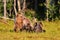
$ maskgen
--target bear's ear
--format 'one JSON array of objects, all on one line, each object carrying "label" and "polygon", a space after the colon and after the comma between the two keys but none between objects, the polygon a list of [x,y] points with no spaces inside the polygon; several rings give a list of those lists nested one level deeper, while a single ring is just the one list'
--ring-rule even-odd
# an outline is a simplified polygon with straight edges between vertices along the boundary
[{"label": "bear's ear", "polygon": [[18,14],[15,16],[18,17],[20,15]]}]

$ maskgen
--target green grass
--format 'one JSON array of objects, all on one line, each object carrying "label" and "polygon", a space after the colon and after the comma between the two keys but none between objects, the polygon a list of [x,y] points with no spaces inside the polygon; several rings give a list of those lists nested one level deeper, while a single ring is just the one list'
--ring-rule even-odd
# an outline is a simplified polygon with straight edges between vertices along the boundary
[{"label": "green grass", "polygon": [[24,32],[18,32],[18,33],[13,31],[14,26],[14,22],[9,20],[7,22],[10,24],[8,25],[2,22],[0,22],[0,40],[60,40],[60,21],[50,22],[42,21],[43,23],[43,29],[47,30],[45,31],[47,32],[40,33],[36,33],[32,32],[34,33]]}]

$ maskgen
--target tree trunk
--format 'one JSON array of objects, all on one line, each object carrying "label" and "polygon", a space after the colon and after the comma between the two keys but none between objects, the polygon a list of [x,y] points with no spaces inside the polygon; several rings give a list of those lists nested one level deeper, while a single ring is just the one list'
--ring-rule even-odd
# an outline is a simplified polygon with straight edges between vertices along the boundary
[{"label": "tree trunk", "polygon": [[21,12],[20,0],[17,0],[18,8],[18,12]]},{"label": "tree trunk", "polygon": [[48,21],[48,8],[47,10],[46,17],[47,17],[46,21]]},{"label": "tree trunk", "polygon": [[60,6],[59,8],[59,15],[60,13]]},{"label": "tree trunk", "polygon": [[22,11],[24,15],[25,14],[26,2],[26,0],[24,0],[23,3]]},{"label": "tree trunk", "polygon": [[23,0],[23,5],[21,10],[21,0],[17,0],[18,8],[18,12],[19,12],[24,15],[26,6],[26,0]]},{"label": "tree trunk", "polygon": [[15,15],[17,15],[16,4],[16,0],[14,0],[14,7]]},{"label": "tree trunk", "polygon": [[4,4],[4,18],[6,18],[6,0],[3,0]]},{"label": "tree trunk", "polygon": [[48,12],[49,4],[49,0],[46,0],[46,5],[47,9],[46,18],[47,16],[46,21],[48,21]]},{"label": "tree trunk", "polygon": [[9,16],[13,15],[11,13],[11,9],[9,10],[10,12]]},{"label": "tree trunk", "polygon": [[25,10],[26,6],[26,0],[24,0],[23,5],[23,10]]}]

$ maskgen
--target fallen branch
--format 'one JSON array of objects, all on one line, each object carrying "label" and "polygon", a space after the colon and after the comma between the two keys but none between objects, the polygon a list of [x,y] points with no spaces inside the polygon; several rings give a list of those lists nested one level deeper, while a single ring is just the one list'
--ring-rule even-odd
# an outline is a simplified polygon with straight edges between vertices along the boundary
[{"label": "fallen branch", "polygon": [[2,19],[0,19],[0,22],[5,24],[9,26],[9,24],[5,21]]},{"label": "fallen branch", "polygon": [[[14,19],[9,18],[5,18],[5,19],[9,20],[13,20],[14,22]],[[4,19],[4,17],[1,17],[0,15],[0,19]]]},{"label": "fallen branch", "polygon": [[[0,22],[1,22],[9,26],[10,24],[6,21],[3,19],[5,18],[0,16]],[[15,21],[13,20],[15,19],[6,18],[4,19],[9,20]]]}]

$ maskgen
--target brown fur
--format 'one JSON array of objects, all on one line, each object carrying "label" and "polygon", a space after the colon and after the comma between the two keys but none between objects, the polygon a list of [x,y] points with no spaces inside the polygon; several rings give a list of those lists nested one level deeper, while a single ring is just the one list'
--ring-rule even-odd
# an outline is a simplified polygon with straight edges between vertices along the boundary
[{"label": "brown fur", "polygon": [[31,24],[29,19],[28,18],[24,18],[23,21],[23,27],[25,30],[30,32],[31,30]]},{"label": "brown fur", "polygon": [[21,14],[17,14],[15,21],[17,22],[15,22],[15,26],[14,30],[17,31],[21,30],[23,25],[23,18]]},{"label": "brown fur", "polygon": [[42,23],[40,22],[36,22],[34,26],[34,31],[37,32],[42,32]]}]

